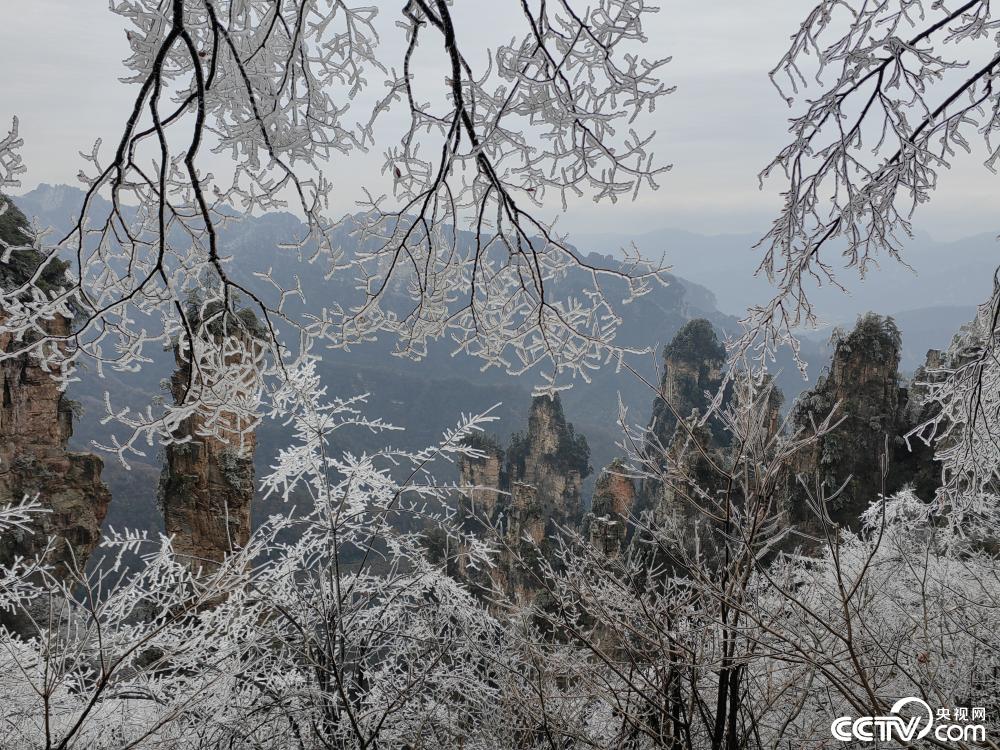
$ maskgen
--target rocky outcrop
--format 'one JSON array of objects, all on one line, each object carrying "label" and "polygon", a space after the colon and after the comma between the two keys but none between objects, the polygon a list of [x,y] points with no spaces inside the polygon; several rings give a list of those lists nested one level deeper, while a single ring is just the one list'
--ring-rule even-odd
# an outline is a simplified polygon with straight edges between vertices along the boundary
[{"label": "rocky outcrop", "polygon": [[488,519],[494,517],[501,486],[505,484],[503,477],[504,452],[497,441],[491,437],[477,434],[468,440],[469,445],[482,453],[482,457],[461,456],[459,462],[460,485],[467,488],[462,497],[465,517],[470,518],[479,517]]},{"label": "rocky outcrop", "polygon": [[[0,360],[0,505],[35,496],[47,512],[35,515],[32,531],[7,534],[0,541],[0,564],[8,564],[16,556],[34,556],[43,550],[50,536],[56,541],[49,560],[57,573],[66,573],[69,566],[82,568],[100,540],[100,530],[111,500],[110,492],[101,480],[103,461],[96,455],[68,450],[68,442],[73,433],[74,407],[52,375],[31,355],[23,354]],[[43,258],[32,250],[17,250],[2,267],[0,286],[7,290],[24,285]],[[13,245],[24,241],[22,230],[28,222],[11,203],[0,220],[0,239]],[[65,281],[61,264],[51,262],[36,285],[44,290]],[[58,339],[70,333],[70,320],[60,314],[43,323],[45,333]],[[14,341],[11,334],[0,334],[0,351],[12,353],[23,347],[23,342]]]},{"label": "rocky outcrop", "polygon": [[[716,521],[724,516],[728,484],[725,473],[730,463],[726,448],[717,446],[710,427],[699,423],[700,414],[696,409],[675,434],[664,456],[661,480],[645,485],[645,506],[648,510],[646,521],[650,527],[662,531],[655,543],[649,544],[647,533],[639,534],[641,554],[648,559],[649,567],[680,571],[689,563],[715,560],[724,543],[721,525]],[[730,496],[731,501],[740,502],[739,498]]]},{"label": "rocky outcrop", "polygon": [[[899,372],[901,335],[892,318],[869,314],[860,317],[853,331],[834,333],[832,361],[813,387],[797,399],[788,418],[790,431],[803,439],[837,407],[831,422],[835,426],[796,452],[778,484],[774,499],[787,524],[802,532],[791,535],[789,544],[810,547],[822,529],[816,505],[822,498],[824,512],[834,524],[854,530],[860,528],[862,514],[881,493],[891,494],[911,485],[920,497],[930,500],[940,479],[932,448],[914,439],[907,444],[904,436],[930,417],[920,383],[942,365],[942,354],[929,351],[927,364],[914,378],[916,385],[902,386]],[[700,544],[698,554],[711,556],[710,541],[716,537],[704,523],[702,509],[720,515],[723,491],[718,476],[731,462],[730,437],[722,433],[720,423],[699,424],[696,415],[720,384],[722,349],[705,321],[692,321],[665,350],[663,379],[644,447],[651,465],[658,464],[661,478],[644,480],[637,503],[640,512],[648,512],[652,524],[678,528],[678,542]],[[757,423],[735,427],[742,439],[759,441],[752,447],[755,455],[765,456],[783,443],[780,393],[767,375],[760,383],[738,382],[731,395],[736,403],[753,402],[754,408],[735,412],[753,416]],[[677,414],[689,421],[681,429]],[[740,504],[738,495],[728,500]]]},{"label": "rocky outcrop", "polygon": [[625,463],[620,459],[616,459],[602,473],[596,483],[591,508],[584,521],[585,536],[594,547],[610,557],[618,557],[625,548],[632,529],[633,513],[637,493],[633,479],[627,475]]},{"label": "rocky outcrop", "polygon": [[[718,451],[729,442],[729,436],[720,420],[712,419],[705,425],[699,424],[721,386],[726,353],[710,322],[701,318],[687,322],[664,349],[662,375],[659,392],[655,399],[643,447],[646,476],[639,486],[634,515],[645,516],[650,523],[677,526],[679,539],[685,536],[684,528],[699,525],[697,504],[710,505],[712,489],[718,481],[706,464],[705,455]],[[635,537],[644,555],[655,547],[645,532]],[[709,487],[708,494],[700,493],[699,487]]]},{"label": "rocky outcrop", "polygon": [[[725,348],[719,340],[710,322],[704,319],[695,319],[685,324],[663,351],[663,370],[659,396],[655,399],[649,428],[648,449],[661,451],[670,447],[679,419],[687,419],[695,409],[705,415],[711,398],[717,393],[722,381],[722,374],[726,359]],[[713,422],[711,428],[714,441],[726,443],[728,438],[720,423]]]},{"label": "rocky outcrop", "polygon": [[559,527],[575,527],[581,522],[583,479],[590,473],[589,448],[586,441],[565,418],[560,400],[558,395],[533,398],[527,432],[513,435],[505,456],[495,440],[478,438],[472,443],[484,456],[460,458],[459,469],[462,483],[466,488],[460,501],[460,510],[466,530],[484,532],[487,525],[502,537],[496,573],[505,589],[523,598],[529,598],[536,589],[538,554],[547,555]]},{"label": "rocky outcrop", "polygon": [[[951,353],[932,349],[927,352],[924,364],[917,369],[908,385],[902,392],[901,423],[898,427],[899,435],[895,443],[888,475],[888,484],[892,491],[906,485],[911,486],[918,497],[928,501],[934,498],[941,485],[941,466],[934,454],[944,446],[938,443],[932,430],[921,428],[938,413],[938,405],[927,402],[929,384],[943,379],[942,368],[960,366],[962,361]],[[912,431],[918,433],[906,438]]]},{"label": "rocky outcrop", "polygon": [[[464,503],[501,528],[504,544],[519,554],[502,556],[497,565],[509,589],[524,598],[532,596],[531,554],[545,554],[558,526],[579,527],[585,539],[609,556],[638,555],[644,569],[680,571],[688,563],[712,565],[725,547],[727,514],[744,512],[740,484],[727,481],[735,461],[736,438],[765,461],[790,447],[786,426],[803,438],[838,404],[836,427],[795,453],[786,471],[767,476],[758,501],[777,514],[775,530],[791,525],[803,533],[789,535],[789,545],[800,547],[820,529],[798,477],[803,478],[828,500],[825,508],[833,523],[856,530],[865,509],[883,491],[890,494],[910,484],[922,498],[931,499],[939,476],[932,449],[914,440],[908,448],[903,436],[930,416],[920,385],[901,386],[899,372],[901,337],[892,319],[870,314],[860,318],[853,332],[835,334],[832,361],[815,386],[796,401],[786,421],[782,416],[782,395],[768,374],[753,383],[737,381],[722,403],[748,406],[734,409],[729,430],[718,420],[700,419],[722,382],[725,353],[708,321],[691,321],[665,349],[663,377],[643,447],[648,474],[641,483],[631,478],[623,461],[611,462],[597,481],[590,511],[581,515],[581,478],[586,475],[586,449],[581,451],[557,399],[534,399],[527,433],[513,436],[505,457],[495,440],[476,444],[483,456],[460,461],[463,485],[482,488],[466,490]],[[926,368],[914,380],[927,380],[943,361],[941,353],[929,352]],[[519,546],[526,535],[532,543]]]},{"label": "rocky outcrop", "polygon": [[[196,567],[219,563],[228,553],[245,545],[249,539],[251,528],[251,504],[254,493],[254,475],[253,458],[256,446],[256,437],[251,424],[235,414],[212,414],[212,424],[208,425],[204,413],[196,412],[184,420],[174,436],[180,441],[166,446],[166,463],[161,475],[159,495],[167,534],[172,536],[175,552]],[[192,387],[197,390],[204,385],[193,381],[189,358],[175,346],[176,369],[171,379],[171,390],[175,403],[182,404],[186,394]]]},{"label": "rocky outcrop", "polygon": [[[12,534],[0,541],[0,562],[7,562],[17,555],[32,556],[43,548],[49,535],[58,539],[53,553],[57,567],[73,564],[82,567],[99,542],[101,526],[111,500],[110,492],[101,480],[103,461],[96,455],[71,451],[66,447],[73,431],[73,407],[53,378],[28,355],[0,361],[0,503],[7,503],[35,495],[48,512],[36,515],[32,533]],[[56,317],[47,327],[52,335],[63,335],[69,331],[68,320]],[[0,349],[11,352],[13,344],[9,336],[0,335]]]},{"label": "rocky outcrop", "polygon": [[554,397],[542,396],[533,399],[527,434],[513,436],[507,455],[507,474],[510,484],[510,521],[540,543],[554,525],[574,525],[579,523],[582,505],[582,480],[589,472],[589,448],[584,437],[576,434],[572,425],[566,421],[558,395]]},{"label": "rocky outcrop", "polygon": [[[905,414],[907,395],[900,385],[898,370],[902,337],[893,320],[872,314],[860,317],[854,331],[835,333],[833,358],[827,372],[817,380],[816,386],[799,397],[791,413],[792,427],[810,435],[813,423],[820,424],[838,403],[834,421],[841,420],[837,426],[798,454],[789,473],[790,518],[793,523],[808,528],[816,528],[818,519],[812,505],[823,497],[827,514],[833,522],[855,530],[860,526],[860,514],[883,492],[890,493],[898,489],[903,478],[889,468],[907,429]],[[811,502],[798,477],[810,488]]]}]

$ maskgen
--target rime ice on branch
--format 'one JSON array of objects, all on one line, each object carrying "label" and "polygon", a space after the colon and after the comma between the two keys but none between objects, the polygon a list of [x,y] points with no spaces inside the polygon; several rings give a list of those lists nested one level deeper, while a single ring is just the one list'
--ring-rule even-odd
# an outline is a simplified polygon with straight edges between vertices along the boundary
[{"label": "rime ice on branch", "polygon": [[[397,9],[406,47],[395,67],[384,57],[374,7],[289,0],[142,0],[110,4],[126,23],[130,54],[125,63],[135,95],[118,131],[88,153],[81,177],[88,192],[71,230],[50,249],[72,258],[70,286],[55,300],[35,300],[0,327],[17,335],[72,301],[80,310],[67,353],[46,352],[50,364],[70,371],[77,360],[127,373],[149,361],[149,351],[183,340],[186,346],[205,334],[186,313],[186,295],[197,292],[235,326],[239,299],[254,310],[266,334],[262,341],[260,418],[290,367],[316,347],[344,348],[384,333],[399,340],[398,353],[418,360],[437,339],[506,371],[581,375],[627,350],[614,343],[620,315],[603,296],[605,279],[624,280],[630,300],[662,281],[660,268],[629,257],[616,268],[589,268],[542,215],[546,198],[581,195],[613,201],[653,189],[666,167],[656,163],[650,150],[653,135],[636,124],[671,90],[658,79],[666,59],[647,59],[631,51],[645,40],[643,22],[655,9],[641,0],[600,0],[587,8],[525,3],[515,11],[519,34],[473,65],[479,35],[460,32],[448,1],[410,2]],[[332,185],[325,171],[347,154],[378,147],[373,133],[397,113],[405,124],[396,141],[385,148],[384,174],[392,177],[392,197],[364,194],[361,212],[345,225],[326,216]],[[110,393],[106,410],[120,428],[106,447],[124,461],[150,443],[169,441],[190,407],[204,412],[209,403],[151,404],[149,409],[127,410]],[[239,214],[287,208],[304,218],[305,230],[278,242],[273,259],[248,268],[227,246],[221,230]],[[271,269],[300,262],[300,273],[340,275],[358,296],[304,300],[301,287]],[[554,296],[551,281],[575,269],[584,279],[574,295]],[[212,151],[232,156],[232,169],[210,173],[205,156]],[[340,230],[354,231],[360,251],[349,257],[340,248]],[[14,137],[0,143],[0,166],[17,150]],[[434,59],[419,67],[410,65],[417,48]],[[220,421],[206,414],[206,427]]]}]

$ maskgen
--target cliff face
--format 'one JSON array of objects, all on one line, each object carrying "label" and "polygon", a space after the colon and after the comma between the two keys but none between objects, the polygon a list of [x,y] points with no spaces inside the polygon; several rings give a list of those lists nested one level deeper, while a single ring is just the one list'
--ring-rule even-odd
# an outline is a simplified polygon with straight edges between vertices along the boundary
[{"label": "cliff face", "polygon": [[[250,426],[234,415],[223,416],[209,429],[202,414],[196,413],[183,421],[175,436],[188,442],[167,445],[166,462],[160,481],[160,496],[166,533],[173,536],[174,551],[196,566],[220,562],[227,553],[246,544],[250,535],[250,516],[254,487],[253,457],[256,446],[256,437]],[[190,378],[190,362],[175,349],[176,368],[171,380],[171,391],[176,404],[182,403]]]},{"label": "cliff face", "polygon": [[[0,362],[0,504],[35,495],[49,512],[37,515],[32,535],[16,534],[0,541],[0,560],[8,561],[17,555],[31,556],[42,550],[49,535],[61,538],[54,552],[56,562],[66,563],[74,559],[81,568],[100,540],[100,530],[111,499],[108,489],[100,480],[104,462],[96,455],[68,451],[67,444],[72,434],[73,415],[71,405],[50,375],[26,355]],[[60,335],[69,331],[68,321],[58,317],[48,326],[51,334]],[[0,336],[0,349],[11,351],[14,345],[9,336]]]},{"label": "cliff face", "polygon": [[[543,396],[533,399],[527,433],[513,435],[505,457],[497,443],[481,439],[472,444],[486,454],[483,458],[460,458],[459,467],[463,485],[479,485],[482,489],[467,489],[461,502],[467,530],[482,529],[481,522],[488,522],[498,527],[504,538],[504,546],[517,550],[525,558],[534,559],[534,551],[522,542],[526,533],[545,555],[558,526],[576,526],[581,520],[582,484],[589,471],[589,450],[584,436],[576,434],[572,424],[566,421],[559,398]],[[523,597],[529,597],[536,587],[532,573],[517,562],[515,554],[502,552],[497,564],[499,576],[508,590]]]},{"label": "cliff face", "polygon": [[[713,419],[706,425],[698,425],[699,415],[704,414],[721,385],[726,351],[708,320],[698,319],[688,322],[663,350],[664,368],[658,396],[654,401],[644,447],[648,469],[658,467],[659,477],[646,477],[640,485],[635,506],[635,515],[647,514],[653,523],[694,529],[702,521],[695,503],[708,506],[714,501],[713,493],[717,480],[703,455],[721,451],[729,442],[729,435],[718,420]],[[649,553],[646,534],[639,534],[640,546]],[[696,485],[706,489],[707,495],[696,493]]]},{"label": "cliff face", "polygon": [[603,472],[596,483],[592,502],[591,511],[587,514],[584,524],[586,536],[594,547],[610,557],[618,557],[625,547],[631,531],[631,521],[636,499],[636,488],[632,479],[622,473],[626,467],[623,462],[617,459]]},{"label": "cliff face", "polygon": [[[33,556],[42,550],[49,536],[58,537],[52,560],[58,573],[73,561],[82,568],[100,540],[100,530],[111,500],[109,491],[101,481],[103,462],[97,455],[68,451],[67,445],[73,431],[73,412],[71,404],[50,374],[31,356],[21,355],[0,361],[0,503],[7,503],[38,495],[38,500],[49,512],[35,515],[33,533],[15,533],[0,539],[0,564],[8,563],[15,555]],[[0,273],[0,286],[8,290],[24,284],[43,257],[33,251],[15,251]],[[0,239],[12,244],[25,241],[20,231],[28,222],[11,203],[8,210],[0,219]],[[46,334],[65,337],[70,331],[70,320],[58,315],[45,323]],[[42,288],[64,281],[62,266],[52,263],[38,282]],[[15,352],[23,344],[14,341],[10,334],[0,334],[0,351]]]},{"label": "cliff face", "polygon": [[[663,356],[664,364],[659,396],[654,402],[650,427],[650,437],[660,450],[670,447],[679,419],[687,419],[695,409],[704,414],[709,406],[709,398],[704,394],[714,395],[720,386],[726,355],[725,349],[719,340],[710,322],[704,319],[696,319],[687,323],[664,349]],[[727,437],[721,425],[712,424],[713,439],[721,443],[726,441]]]},{"label": "cliff face", "polygon": [[465,503],[466,516],[492,518],[495,513],[502,481],[504,454],[498,443],[491,439],[478,437],[473,442],[473,446],[485,454],[483,458],[460,457],[459,464],[460,484],[471,488],[462,496]]},{"label": "cliff face", "polygon": [[[838,426],[794,454],[779,484],[775,501],[788,514],[785,522],[815,536],[821,525],[808,497],[825,498],[825,510],[833,524],[858,530],[861,515],[881,493],[892,494],[911,484],[922,499],[932,499],[941,477],[932,448],[912,439],[908,447],[903,436],[933,415],[923,403],[922,386],[902,387],[899,374],[901,335],[892,319],[870,314],[860,317],[853,331],[835,333],[832,361],[814,387],[797,398],[789,416],[790,431],[808,437],[839,403],[832,420]],[[719,388],[722,351],[705,321],[692,321],[664,351],[665,367],[660,397],[655,401],[645,451],[658,463],[663,478],[643,481],[636,504],[639,513],[648,512],[653,523],[672,526],[685,532],[678,539],[698,541],[704,554],[713,537],[697,505],[713,511],[723,490],[706,457],[724,470],[732,461],[729,437],[720,433],[721,424],[698,425],[695,415],[708,401],[701,391]],[[741,382],[731,395],[736,402],[754,402],[760,425],[740,427],[759,442],[754,451],[763,456],[782,440],[781,395],[768,376],[752,388]],[[931,350],[925,366],[914,378],[915,383],[933,376],[946,355]],[[667,401],[688,424],[682,430]],[[794,535],[794,545],[809,537]],[[803,488],[798,478],[805,480],[809,490]]]},{"label": "cliff face", "polygon": [[575,524],[580,520],[583,478],[589,473],[589,449],[584,438],[576,435],[571,424],[566,421],[559,398],[534,397],[529,418],[528,432],[523,436],[515,435],[507,454],[507,473],[510,479],[511,519],[539,543],[554,524]]},{"label": "cliff face", "polygon": [[[793,522],[813,527],[816,522],[814,513],[809,509],[805,492],[795,480],[795,474],[801,474],[815,496],[822,492],[829,498],[843,485],[843,490],[825,505],[833,522],[855,529],[859,526],[859,516],[882,491],[890,493],[898,489],[903,477],[891,469],[894,455],[898,456],[901,436],[907,429],[905,418],[906,391],[900,387],[898,369],[900,358],[901,336],[892,319],[869,314],[861,317],[851,334],[835,336],[835,349],[828,373],[818,379],[815,387],[798,398],[791,416],[792,426],[810,432],[812,419],[819,423],[839,401],[840,405],[835,417],[843,420],[836,428],[797,456],[789,476],[790,517]],[[884,479],[883,465],[891,467]]]},{"label": "cliff face", "polygon": [[924,403],[928,393],[928,384],[942,379],[939,368],[959,366],[963,363],[951,353],[932,349],[927,352],[924,364],[918,368],[908,386],[903,392],[903,404],[901,412],[901,422],[889,474],[890,489],[897,489],[905,485],[911,485],[918,497],[928,501],[935,497],[941,485],[941,465],[935,458],[936,450],[946,447],[933,441],[930,446],[916,435],[907,441],[902,437],[925,423],[937,414],[937,405]]}]

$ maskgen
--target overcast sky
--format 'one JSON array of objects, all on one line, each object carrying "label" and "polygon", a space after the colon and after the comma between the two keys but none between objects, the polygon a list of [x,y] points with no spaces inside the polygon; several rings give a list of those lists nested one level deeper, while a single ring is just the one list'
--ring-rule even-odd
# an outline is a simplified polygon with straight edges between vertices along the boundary
[{"label": "overcast sky", "polygon": [[[704,233],[761,232],[776,204],[777,183],[758,190],[756,174],[785,141],[786,120],[791,114],[770,83],[766,73],[780,57],[787,39],[812,3],[807,0],[717,0],[711,4],[661,0],[662,10],[648,27],[650,56],[674,56],[663,77],[679,90],[665,99],[647,124],[658,131],[657,155],[675,165],[656,193],[647,193],[633,205],[595,205],[587,200],[573,205],[559,223],[563,230],[584,233],[634,231],[673,227]],[[134,89],[117,81],[128,48],[120,20],[108,10],[107,0],[3,0],[7,8],[0,29],[0,70],[4,71],[0,111],[0,120],[19,115],[28,172],[23,180],[24,190],[43,182],[77,184],[76,175],[82,165],[78,151],[88,150],[98,136],[110,142],[119,130]],[[970,156],[944,177],[935,200],[915,221],[916,228],[942,239],[1000,230],[996,214],[997,179]],[[508,14],[517,14],[516,0],[456,0],[465,12],[473,8],[487,29],[509,38],[505,25]],[[341,212],[352,210],[351,202],[375,161],[330,169],[344,203],[334,207]],[[386,43],[384,57],[395,65],[401,52],[391,37]],[[403,1],[378,2],[387,16],[397,14]]]}]

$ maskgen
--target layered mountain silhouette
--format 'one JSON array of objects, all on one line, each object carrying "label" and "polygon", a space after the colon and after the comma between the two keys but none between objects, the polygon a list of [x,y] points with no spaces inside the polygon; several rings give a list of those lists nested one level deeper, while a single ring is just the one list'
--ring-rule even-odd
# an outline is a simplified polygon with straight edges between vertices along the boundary
[{"label": "layered mountain silhouette", "polygon": [[[386,338],[345,351],[325,352],[321,373],[330,392],[341,396],[371,393],[370,414],[407,429],[392,439],[400,447],[420,448],[432,443],[464,413],[481,412],[500,402],[494,432],[503,440],[527,422],[535,376],[515,378],[497,370],[480,371],[480,363],[467,357],[453,357],[448,342],[437,342],[420,363],[392,356],[394,342]],[[750,258],[751,237],[713,237],[667,232],[668,247],[653,247],[658,238],[639,238],[639,248],[651,251],[665,249],[677,275],[668,284],[620,309],[624,321],[617,336],[621,344],[653,348],[651,356],[636,358],[632,365],[651,383],[658,383],[657,364],[663,346],[690,320],[706,319],[722,338],[738,329],[736,315],[759,289],[747,281],[748,270],[734,260],[741,252]],[[294,255],[277,247],[303,228],[297,217],[286,212],[240,218],[221,231],[221,246],[236,279],[252,282],[251,271],[272,268],[279,282],[299,278],[308,306],[348,298],[355,284],[347,274],[328,279]],[[618,399],[629,407],[632,422],[644,423],[653,393],[640,379],[610,367],[595,372],[591,383],[578,383],[561,397],[564,411],[589,442],[593,466],[606,466],[619,451]],[[163,351],[139,373],[124,375],[106,372],[103,378],[86,370],[68,394],[84,408],[72,440],[80,448],[108,441],[110,426],[101,426],[104,391],[112,391],[118,403],[143,405],[169,376],[174,365],[170,352]],[[163,456],[150,455],[127,472],[113,460],[107,462],[105,477],[115,497],[106,524],[154,529],[161,523],[154,496]],[[899,322],[904,341],[904,365],[922,362],[926,348],[943,346],[961,322],[970,319],[973,299],[968,291],[941,298],[949,302],[969,299],[969,306],[951,304],[946,313],[924,311],[912,300]],[[18,206],[41,226],[67,232],[84,196],[81,190],[63,185],[43,185],[14,199]],[[257,474],[264,473],[288,438],[281,426],[267,423],[258,431]],[[789,402],[807,385],[787,357],[776,365],[777,381]],[[381,447],[385,437],[355,432],[334,448],[371,451]],[[804,340],[803,355],[819,369],[829,358],[824,348],[827,333]],[[587,263],[613,267],[616,248],[625,243],[606,238],[602,250],[585,255]],[[347,254],[359,249],[345,227],[338,238]],[[556,284],[555,296],[573,292],[573,277]],[[620,303],[626,288],[609,285],[608,293]],[[989,253],[975,253],[973,261],[986,268]],[[593,477],[584,485],[584,505],[589,504]],[[916,334],[917,344],[906,346],[910,326]],[[255,515],[270,512],[267,506],[258,502]]]}]

